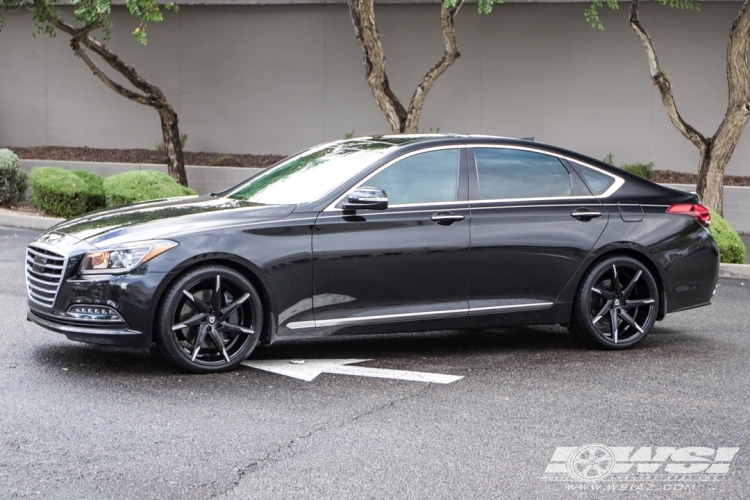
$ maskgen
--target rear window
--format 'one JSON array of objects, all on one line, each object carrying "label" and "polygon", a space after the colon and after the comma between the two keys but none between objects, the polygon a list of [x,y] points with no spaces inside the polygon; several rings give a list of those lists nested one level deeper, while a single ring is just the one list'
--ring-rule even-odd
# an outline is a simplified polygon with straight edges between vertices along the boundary
[{"label": "rear window", "polygon": [[477,167],[479,184],[479,199],[485,200],[500,199],[559,197],[572,196],[572,190],[570,174],[557,158],[549,155],[523,150],[495,148],[474,148]]},{"label": "rear window", "polygon": [[569,161],[574,164],[590,191],[596,196],[601,195],[607,191],[614,183],[615,179],[612,177],[592,169],[580,163],[570,160]]}]

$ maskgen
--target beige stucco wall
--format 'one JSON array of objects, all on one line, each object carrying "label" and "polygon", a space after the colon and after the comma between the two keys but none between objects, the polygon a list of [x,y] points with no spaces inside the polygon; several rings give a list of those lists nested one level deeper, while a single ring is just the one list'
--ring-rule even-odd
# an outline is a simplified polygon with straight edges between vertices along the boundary
[{"label": "beige stucco wall", "polygon": [[[179,112],[183,131],[189,134],[187,149],[244,153],[290,153],[315,143],[338,138],[355,129],[357,136],[390,131],[366,85],[360,54],[345,5],[298,5],[182,6],[178,13],[167,13],[165,22],[149,26],[149,46],[143,47],[132,40],[133,18],[117,10],[111,44],[125,60],[162,87]],[[473,6],[465,6],[456,20],[461,59],[439,80],[428,97],[421,121],[421,129],[514,136],[528,136],[600,157],[611,151],[618,162],[655,161],[657,168],[696,171],[697,150],[673,128],[649,79],[645,51],[627,25],[627,11],[604,12],[605,31],[592,30],[583,19],[584,3],[515,3],[497,6],[491,16],[479,16]],[[26,13],[11,13],[0,37],[0,146],[60,145],[100,147],[151,147],[161,136],[155,111],[128,101],[109,90],[71,53],[65,36],[31,38],[32,24]],[[740,4],[735,2],[704,3],[701,12],[675,10],[644,3],[642,16],[660,51],[660,60],[672,80],[682,114],[703,132],[712,134],[722,119],[726,103],[724,55],[728,31]],[[406,102],[426,70],[443,54],[437,5],[377,5],[378,20],[386,52],[388,74],[396,94]],[[744,135],[728,169],[729,174],[750,175],[750,136]]]}]

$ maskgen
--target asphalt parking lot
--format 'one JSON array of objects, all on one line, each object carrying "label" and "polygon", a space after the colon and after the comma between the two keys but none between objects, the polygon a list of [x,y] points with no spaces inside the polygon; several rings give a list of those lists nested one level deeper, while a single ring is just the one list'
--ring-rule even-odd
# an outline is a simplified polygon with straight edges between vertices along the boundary
[{"label": "asphalt parking lot", "polygon": [[[453,331],[294,342],[257,349],[251,359],[370,359],[356,366],[437,373],[464,377],[448,385],[324,373],[309,382],[246,367],[225,374],[196,376],[178,372],[156,353],[78,344],[26,322],[23,251],[36,232],[0,228],[0,389],[0,498],[125,498],[347,498],[747,498],[750,494],[750,282],[721,280],[713,306],[670,315],[637,349],[621,352],[589,350],[576,343],[563,328],[550,326],[481,331]],[[738,448],[724,473],[653,475],[641,480],[614,480],[612,475],[594,483],[551,479],[547,471],[558,447],[577,448],[593,443],[615,449]],[[714,464],[710,451],[695,451],[681,467]],[[674,455],[662,464],[653,456],[650,463],[663,469],[676,460]]]}]

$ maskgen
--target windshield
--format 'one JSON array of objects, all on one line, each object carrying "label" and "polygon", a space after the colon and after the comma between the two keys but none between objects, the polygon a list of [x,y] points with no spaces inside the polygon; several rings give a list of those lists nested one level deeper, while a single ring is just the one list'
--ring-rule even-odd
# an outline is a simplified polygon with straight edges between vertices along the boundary
[{"label": "windshield", "polygon": [[299,204],[319,199],[335,188],[358,174],[380,157],[394,145],[382,142],[348,141],[336,143],[329,143],[305,151],[284,161],[280,164],[253,178],[227,196],[231,198],[261,204]]}]

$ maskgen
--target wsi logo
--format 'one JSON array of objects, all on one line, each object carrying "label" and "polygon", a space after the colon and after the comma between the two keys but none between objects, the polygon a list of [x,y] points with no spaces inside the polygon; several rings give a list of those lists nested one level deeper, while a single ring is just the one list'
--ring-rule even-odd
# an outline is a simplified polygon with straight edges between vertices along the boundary
[{"label": "wsi logo", "polygon": [[610,447],[603,445],[594,444],[578,447],[557,447],[541,479],[546,480],[592,482],[605,480],[610,481],[709,481],[716,480],[726,474],[739,448],[677,447]]}]

